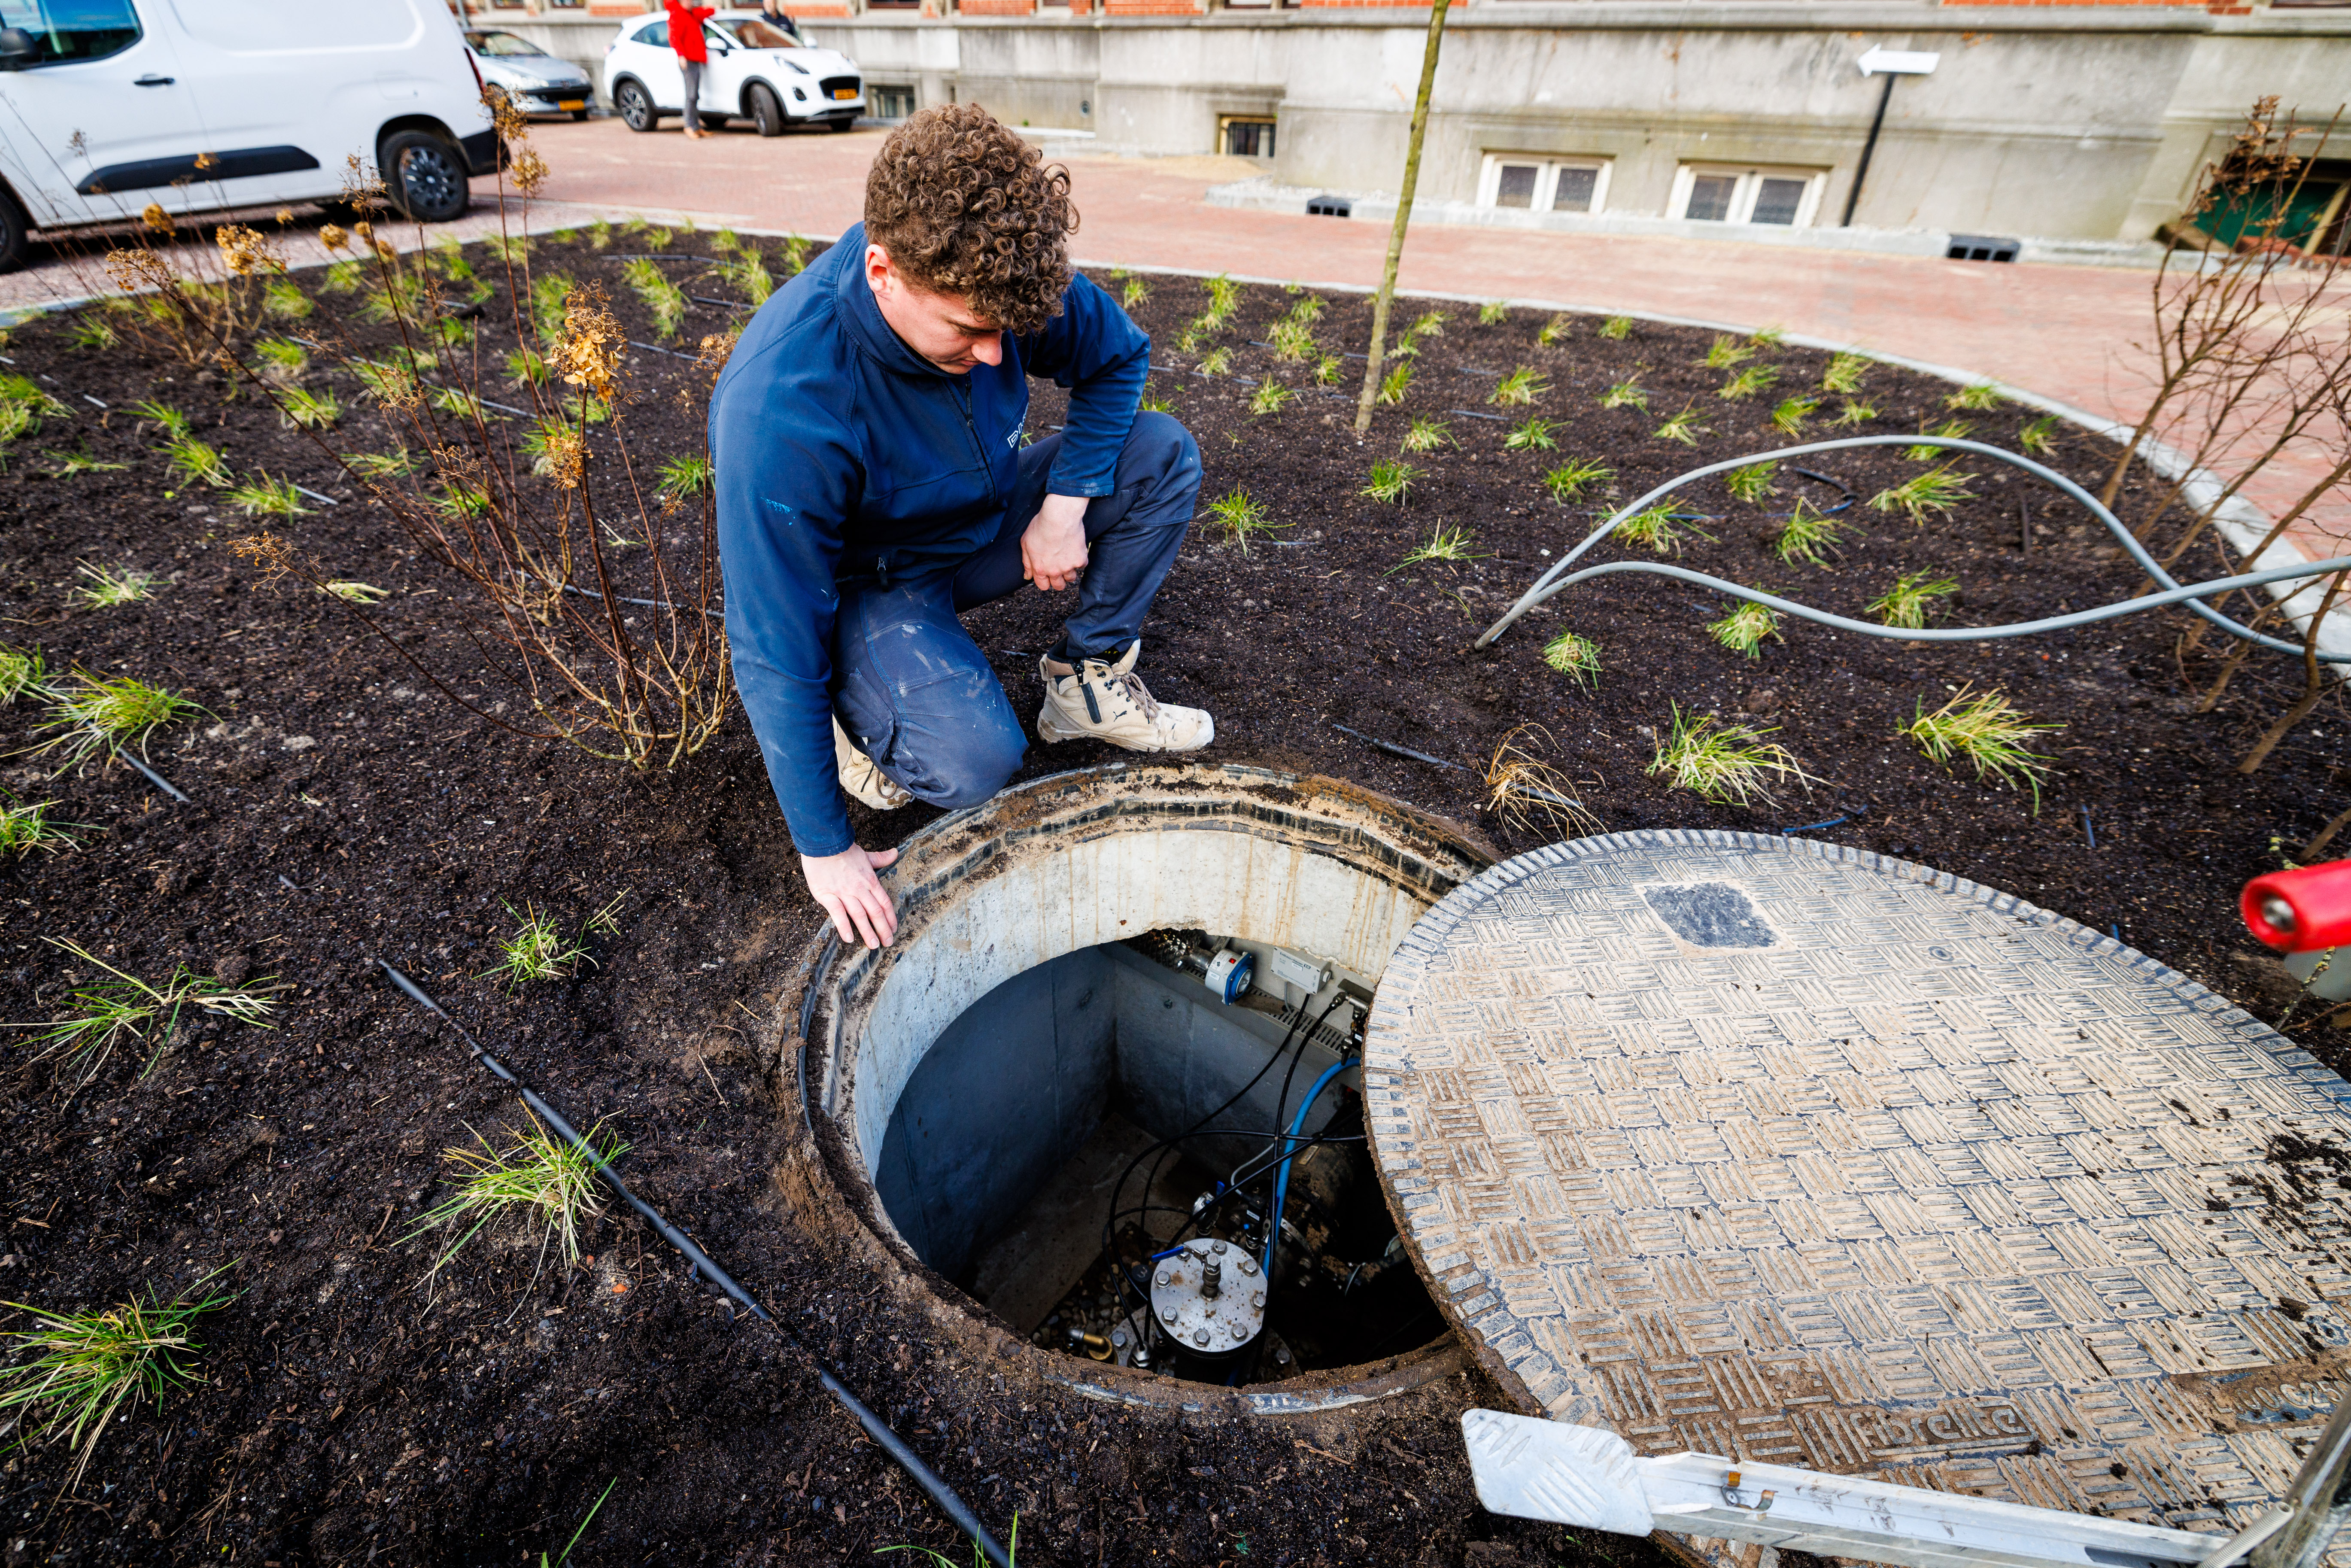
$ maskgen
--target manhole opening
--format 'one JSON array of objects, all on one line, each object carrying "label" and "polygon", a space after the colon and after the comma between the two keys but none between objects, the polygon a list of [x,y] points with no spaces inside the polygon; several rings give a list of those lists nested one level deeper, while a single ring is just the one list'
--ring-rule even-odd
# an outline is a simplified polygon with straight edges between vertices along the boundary
[{"label": "manhole opening", "polygon": [[[1359,1030],[1376,978],[1341,968],[1321,956],[1196,930],[1165,931],[1067,953],[1001,983],[944,1030],[907,1082],[886,1129],[874,1184],[884,1212],[917,1257],[1042,1348],[1202,1382],[1249,1385],[1371,1362],[1441,1338],[1445,1324],[1398,1239],[1363,1137]],[[1267,1234],[1278,1192],[1284,1219],[1277,1246]],[[1296,1126],[1305,1142],[1273,1137]],[[1008,1114],[1003,1084],[1019,1091]]]},{"label": "manhole opening", "polygon": [[[975,1301],[1042,1355],[1041,1374],[1092,1397],[1196,1407],[1204,1385],[1228,1385],[1261,1414],[1333,1408],[1421,1386],[1462,1366],[1461,1353],[1403,1244],[1362,1118],[1359,1030],[1388,959],[1422,915],[1494,857],[1446,824],[1343,782],[1240,766],[1145,764],[1037,779],[911,836],[893,877],[902,915],[897,939],[884,951],[812,945],[797,1003],[797,1073],[826,1171],[889,1256],[956,1291],[940,1304],[960,1317]],[[1266,1235],[1290,1127],[1280,1235],[1267,1278]]]}]

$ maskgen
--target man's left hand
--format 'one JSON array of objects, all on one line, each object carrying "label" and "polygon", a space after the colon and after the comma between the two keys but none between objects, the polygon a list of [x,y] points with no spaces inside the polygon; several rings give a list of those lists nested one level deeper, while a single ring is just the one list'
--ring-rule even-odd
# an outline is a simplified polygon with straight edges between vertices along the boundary
[{"label": "man's left hand", "polygon": [[1088,498],[1049,494],[1021,538],[1023,576],[1041,590],[1059,591],[1077,584],[1089,560],[1084,525]]}]

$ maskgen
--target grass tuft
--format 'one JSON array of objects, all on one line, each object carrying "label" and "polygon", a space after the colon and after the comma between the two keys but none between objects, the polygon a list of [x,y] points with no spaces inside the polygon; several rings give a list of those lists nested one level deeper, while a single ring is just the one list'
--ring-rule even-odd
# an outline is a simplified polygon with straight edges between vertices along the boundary
[{"label": "grass tuft", "polygon": [[1612,386],[1600,400],[1600,405],[1604,410],[1628,406],[1648,412],[1648,392],[1639,385],[1636,379],[1629,379]]},{"label": "grass tuft", "polygon": [[1456,564],[1486,557],[1492,552],[1473,551],[1468,548],[1474,537],[1465,525],[1447,528],[1440,525],[1433,533],[1429,540],[1414,548],[1383,576],[1390,575],[1413,566],[1433,562]]},{"label": "grass tuft", "polygon": [[1501,377],[1488,401],[1493,404],[1504,406],[1525,406],[1547,393],[1550,389],[1548,382],[1531,367],[1521,365]]},{"label": "grass tuft", "polygon": [[1757,350],[1727,334],[1717,334],[1702,361],[1704,368],[1714,370],[1732,368],[1753,357]]},{"label": "grass tuft", "polygon": [[1959,586],[1955,580],[1932,577],[1929,572],[1923,570],[1901,575],[1893,588],[1865,607],[1886,626],[1912,630],[1923,629],[1935,600],[1957,593]]},{"label": "grass tuft", "polygon": [[1343,368],[1343,361],[1338,355],[1323,356],[1317,363],[1313,374],[1316,384],[1322,386],[1334,386],[1339,382]]},{"label": "grass tuft", "polygon": [[650,313],[658,336],[665,340],[674,337],[688,310],[688,301],[683,290],[649,260],[641,256],[623,263],[622,280]]},{"label": "grass tuft", "polygon": [[1545,646],[1541,655],[1544,663],[1554,670],[1568,675],[1588,690],[1595,685],[1602,667],[1599,644],[1593,640],[1572,631],[1562,631]]},{"label": "grass tuft", "polygon": [[160,986],[147,983],[107,963],[70,939],[44,939],[109,976],[79,986],[70,992],[57,1016],[46,1023],[6,1026],[36,1031],[37,1057],[60,1056],[77,1091],[102,1070],[117,1043],[132,1039],[151,1047],[141,1076],[170,1042],[183,1012],[191,1009],[212,1017],[266,1029],[277,1004],[269,994],[270,977],[253,988],[241,989],[179,964]]},{"label": "grass tuft", "polygon": [[1759,505],[1776,492],[1775,479],[1779,467],[1778,461],[1769,459],[1730,470],[1725,476],[1725,486],[1735,499],[1750,505]]},{"label": "grass tuft", "polygon": [[281,421],[289,427],[314,429],[329,428],[340,422],[344,411],[332,391],[295,388],[282,393]]},{"label": "grass tuft", "polygon": [[1914,740],[1931,759],[1949,768],[1954,758],[1964,758],[1973,764],[1978,779],[1994,778],[2011,788],[2029,788],[2036,816],[2040,807],[2040,786],[2053,767],[2049,760],[2026,748],[2032,736],[2064,728],[2063,725],[2035,723],[2016,708],[2005,693],[1996,689],[1971,696],[1972,685],[1961,688],[1935,711],[1928,712],[1919,699],[1911,722],[1897,728],[1896,734]]},{"label": "grass tuft", "polygon": [[1738,371],[1718,391],[1718,397],[1724,400],[1742,400],[1751,397],[1771,386],[1780,379],[1779,368],[1771,365],[1756,365]]},{"label": "grass tuft", "polygon": [[2050,413],[2031,421],[2019,431],[2019,444],[2026,453],[2040,456],[2054,455],[2056,449],[2053,434],[2059,417]]},{"label": "grass tuft", "polygon": [[24,649],[0,643],[0,706],[12,706],[20,695],[47,696],[48,693],[44,658],[39,648]]},{"label": "grass tuft", "polygon": [[1631,317],[1619,315],[1608,318],[1598,330],[1598,335],[1605,340],[1623,340],[1629,338],[1633,326],[1633,320]]},{"label": "grass tuft", "polygon": [[1685,531],[1711,542],[1714,537],[1694,527],[1685,528],[1667,505],[1660,504],[1626,517],[1617,528],[1614,538],[1641,546],[1658,555],[1680,554]]},{"label": "grass tuft", "polygon": [[316,305],[291,278],[275,277],[265,286],[265,310],[270,317],[284,320],[305,319],[315,312]]},{"label": "grass tuft", "polygon": [[1481,774],[1485,809],[1508,824],[1528,831],[1552,831],[1563,827],[1570,836],[1601,831],[1603,821],[1572,793],[1576,787],[1561,770],[1538,759],[1529,746],[1531,737],[1551,744],[1550,732],[1539,724],[1519,724],[1502,736]]},{"label": "grass tuft", "polygon": [[481,977],[504,977],[510,992],[528,983],[569,977],[574,973],[578,961],[589,956],[586,946],[566,946],[553,916],[538,912],[529,903],[519,915],[507,904],[506,912],[518,922],[515,932],[496,941],[500,962],[481,972]]},{"label": "grass tuft", "polygon": [[1881,490],[1868,502],[1872,509],[1879,511],[1903,510],[1915,524],[1923,525],[1928,514],[1947,514],[1960,502],[1975,498],[1966,486],[1974,475],[1952,473],[1953,464],[1948,463],[1921,473],[1899,486]]},{"label": "grass tuft", "polygon": [[1419,472],[1414,465],[1398,459],[1376,462],[1371,466],[1366,486],[1359,493],[1384,504],[1403,505],[1414,483],[1419,476]]},{"label": "grass tuft", "polygon": [[1945,400],[1947,407],[1975,412],[1988,412],[1999,409],[2006,402],[1997,387],[1991,383],[1972,383],[1960,388]]},{"label": "grass tuft", "polygon": [[286,517],[307,515],[308,509],[301,505],[300,493],[291,482],[261,474],[257,477],[229,490],[228,500],[247,515]]},{"label": "grass tuft", "polygon": [[[1922,429],[1920,434],[1952,439],[1965,438],[1973,429],[1971,422],[1954,418]],[[1935,445],[1922,444],[1905,449],[1904,456],[1910,462],[1931,462],[1945,455],[1945,449]]]},{"label": "grass tuft", "polygon": [[57,804],[54,800],[18,803],[12,796],[8,803],[0,804],[0,858],[19,857],[37,850],[51,852],[76,845],[79,840],[68,829],[86,827],[89,824],[59,822],[49,818],[48,811]]},{"label": "grass tuft", "polygon": [[1497,324],[1507,319],[1509,307],[1503,300],[1494,300],[1482,303],[1479,311],[1479,322],[1484,325]]},{"label": "grass tuft", "polygon": [[485,1228],[509,1218],[520,1219],[526,1234],[540,1238],[539,1265],[543,1266],[549,1248],[555,1249],[568,1270],[581,1261],[581,1233],[604,1209],[599,1196],[598,1163],[614,1160],[629,1147],[597,1124],[586,1135],[595,1154],[554,1134],[533,1115],[525,1131],[507,1130],[508,1145],[501,1149],[475,1132],[476,1147],[455,1146],[444,1150],[444,1160],[464,1173],[455,1194],[423,1215],[399,1240],[401,1245],[430,1232],[449,1230],[471,1221],[467,1228],[440,1254],[424,1278],[428,1283]]},{"label": "grass tuft", "polygon": [[93,566],[85,562],[77,566],[77,575],[86,580],[84,585],[70,590],[68,597],[87,607],[103,609],[138,602],[151,597],[155,584],[160,580],[154,575],[127,568],[114,569]]},{"label": "grass tuft", "polygon": [[1399,443],[1400,450],[1407,453],[1425,454],[1453,441],[1449,424],[1444,421],[1429,415],[1414,418],[1409,428]]},{"label": "grass tuft", "polygon": [[1834,355],[1823,372],[1820,385],[1823,392],[1842,395],[1856,393],[1872,361],[1866,355],[1851,352],[1838,352]]},{"label": "grass tuft", "polygon": [[1571,335],[1572,319],[1566,312],[1552,316],[1538,332],[1536,340],[1539,346],[1550,347],[1566,340]]},{"label": "grass tuft", "polygon": [[321,583],[322,591],[347,602],[365,607],[380,603],[391,594],[389,590],[354,580],[334,580]]},{"label": "grass tuft", "polygon": [[1513,451],[1549,451],[1556,449],[1558,443],[1554,434],[1556,422],[1531,415],[1510,431],[1505,437],[1506,449]]},{"label": "grass tuft", "polygon": [[217,488],[225,487],[231,484],[231,476],[222,454],[217,449],[190,434],[168,436],[164,447],[168,466],[181,486],[200,484]]},{"label": "grass tuft", "polygon": [[191,423],[188,416],[175,408],[152,398],[130,405],[129,411],[142,419],[158,426],[168,439],[186,436],[191,434]]},{"label": "grass tuft", "polygon": [[1859,527],[1819,511],[1808,500],[1800,497],[1771,546],[1774,555],[1784,564],[1792,566],[1800,563],[1825,569],[1828,564],[1824,552],[1840,543],[1847,528],[1859,531]]},{"label": "grass tuft", "polygon": [[1391,405],[1400,403],[1413,379],[1413,368],[1408,362],[1393,366],[1383,378],[1377,396],[1377,402]]},{"label": "grass tuft", "polygon": [[1723,617],[1707,624],[1705,631],[1721,645],[1750,659],[1759,658],[1761,644],[1766,638],[1783,642],[1779,630],[1782,618],[1780,613],[1764,605],[1743,600],[1737,602]]},{"label": "grass tuft", "polygon": [[21,1355],[0,1374],[0,1413],[7,1413],[28,1442],[61,1440],[79,1451],[67,1482],[68,1490],[79,1481],[106,1430],[124,1420],[142,1397],[160,1408],[164,1396],[202,1381],[187,1362],[204,1348],[191,1333],[196,1319],[234,1301],[234,1294],[196,1295],[224,1270],[214,1270],[194,1282],[189,1294],[167,1301],[151,1287],[147,1297],[102,1310],[65,1313],[11,1301],[5,1305],[30,1315],[37,1326],[10,1333]]},{"label": "grass tuft", "polygon": [[1692,405],[1671,416],[1653,433],[1653,438],[1672,441],[1691,446],[1698,445],[1700,436],[1709,433],[1698,424],[1698,413]]},{"label": "grass tuft", "polygon": [[1219,347],[1203,356],[1197,367],[1200,373],[1209,376],[1221,376],[1230,372],[1233,361],[1232,350],[1228,347]]},{"label": "grass tuft", "polygon": [[1848,399],[1843,404],[1839,413],[1833,423],[1840,427],[1853,427],[1876,420],[1878,416],[1878,411],[1875,405],[1860,399]]},{"label": "grass tuft", "polygon": [[1299,395],[1296,392],[1283,385],[1269,374],[1259,385],[1252,391],[1248,405],[1252,417],[1278,413]]},{"label": "grass tuft", "polygon": [[1777,432],[1792,438],[1800,436],[1804,424],[1818,410],[1823,400],[1816,397],[1795,395],[1783,400],[1775,407],[1770,421]]},{"label": "grass tuft", "polygon": [[1596,458],[1580,458],[1570,460],[1548,472],[1541,482],[1555,503],[1563,504],[1582,497],[1587,489],[1612,482],[1614,476],[1614,471]]},{"label": "grass tuft", "polygon": [[1250,538],[1254,536],[1290,528],[1290,524],[1270,522],[1263,504],[1252,498],[1243,490],[1237,488],[1227,497],[1209,502],[1206,508],[1213,520],[1245,554],[1249,551]]},{"label": "grass tuft", "polygon": [[1712,714],[1698,716],[1684,714],[1677,704],[1672,706],[1669,733],[1657,741],[1648,774],[1665,776],[1670,787],[1689,790],[1711,803],[1749,806],[1775,800],[1771,783],[1792,779],[1803,786],[1814,781],[1784,747],[1763,739],[1777,728],[1758,729],[1721,720]]},{"label": "grass tuft", "polygon": [[189,698],[129,676],[99,677],[78,666],[60,682],[38,688],[49,704],[49,716],[36,730],[58,732],[31,750],[36,754],[57,750],[65,755],[58,772],[71,770],[101,755],[110,761],[132,746],[140,747],[142,758],[146,743],[155,729],[204,709]]},{"label": "grass tuft", "polygon": [[731,285],[753,306],[764,305],[775,291],[776,282],[766,264],[764,254],[755,246],[742,247],[733,260],[716,264],[714,269],[722,280]]},{"label": "grass tuft", "polygon": [[664,463],[660,468],[657,493],[665,497],[675,499],[709,494],[715,489],[715,471],[711,461],[705,455],[675,456]]},{"label": "grass tuft", "polygon": [[1319,350],[1310,323],[1292,318],[1286,318],[1274,325],[1270,333],[1270,340],[1276,361],[1287,363],[1305,363],[1319,357]]}]

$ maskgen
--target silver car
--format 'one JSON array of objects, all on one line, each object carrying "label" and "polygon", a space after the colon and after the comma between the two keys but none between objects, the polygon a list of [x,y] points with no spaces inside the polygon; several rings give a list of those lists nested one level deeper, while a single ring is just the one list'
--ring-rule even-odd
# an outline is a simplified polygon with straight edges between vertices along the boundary
[{"label": "silver car", "polygon": [[504,30],[469,30],[464,35],[486,85],[503,93],[525,114],[569,114],[575,121],[589,119],[593,91],[591,80],[580,68],[548,54],[520,36]]}]

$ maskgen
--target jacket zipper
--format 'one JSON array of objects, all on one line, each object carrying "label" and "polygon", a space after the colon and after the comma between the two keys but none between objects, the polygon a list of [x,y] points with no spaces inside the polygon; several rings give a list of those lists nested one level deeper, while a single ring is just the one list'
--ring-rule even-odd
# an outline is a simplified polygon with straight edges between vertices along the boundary
[{"label": "jacket zipper", "polygon": [[998,498],[991,456],[978,435],[972,412],[971,390],[968,378],[952,387],[966,430],[988,486],[988,497],[992,501]]}]

